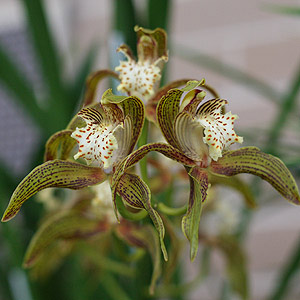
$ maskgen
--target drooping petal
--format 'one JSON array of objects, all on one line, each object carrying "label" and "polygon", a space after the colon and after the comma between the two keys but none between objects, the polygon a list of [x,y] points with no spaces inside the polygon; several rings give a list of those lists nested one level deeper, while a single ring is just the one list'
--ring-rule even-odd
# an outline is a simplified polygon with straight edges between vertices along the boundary
[{"label": "drooping petal", "polygon": [[26,176],[16,188],[11,198],[8,206],[3,216],[2,221],[5,222],[13,218],[19,211],[23,203],[39,191],[51,187],[57,187],[75,189],[80,189],[92,185],[100,183],[106,179],[106,176],[102,169],[93,167],[89,167],[81,164],[64,160],[51,160],[37,167]]},{"label": "drooping petal", "polygon": [[237,150],[229,151],[224,152],[222,158],[215,162],[212,162],[209,168],[211,172],[222,175],[231,176],[242,173],[249,173],[260,177],[268,182],[285,198],[289,201],[295,204],[300,204],[300,197],[297,185],[291,173],[280,159],[269,154],[264,153],[255,147],[244,147]]},{"label": "drooping petal", "polygon": [[190,242],[190,256],[191,260],[194,260],[197,254],[198,248],[198,237],[200,218],[202,209],[202,205],[206,198],[207,194],[207,190],[209,185],[207,172],[205,170],[198,167],[194,167],[189,170],[190,182],[190,196],[188,208],[186,215],[182,218],[182,230],[185,235]]},{"label": "drooping petal", "polygon": [[61,211],[63,212],[54,215],[46,220],[46,222],[42,224],[37,231],[31,241],[26,252],[24,260],[24,266],[28,267],[32,266],[46,248],[50,245],[57,240],[64,240],[87,238],[92,236],[98,233],[108,230],[109,224],[102,220],[96,219],[80,213],[77,211],[74,212],[70,211]]},{"label": "drooping petal", "polygon": [[115,161],[115,150],[118,149],[118,142],[114,134],[114,133],[118,127],[123,128],[122,124],[117,125],[104,119],[106,119],[106,115],[93,108],[83,108],[77,115],[81,117],[87,122],[85,127],[78,128],[73,132],[71,136],[78,142],[79,146],[78,153],[74,157],[75,159],[82,158],[86,160],[88,164],[95,164],[102,167],[106,169],[111,167]]},{"label": "drooping petal", "polygon": [[155,285],[161,274],[161,256],[160,251],[159,240],[157,234],[154,229],[151,225],[138,226],[131,222],[131,223],[123,221],[117,228],[116,226],[116,232],[119,237],[127,243],[131,244],[130,245],[148,250],[151,256],[153,263],[153,269],[151,281],[149,289],[150,294],[154,294]]},{"label": "drooping petal", "polygon": [[136,208],[141,208],[146,209],[148,213],[154,224],[159,234],[159,238],[161,246],[161,249],[163,253],[165,260],[169,259],[168,258],[164,242],[165,229],[161,218],[159,214],[152,208],[151,203],[151,193],[148,187],[140,177],[134,174],[124,173],[120,179],[117,186],[117,192],[129,206]]},{"label": "drooping petal", "polygon": [[234,122],[238,117],[237,115],[232,115],[231,112],[224,114],[221,113],[221,108],[228,102],[223,99],[214,99],[204,103],[198,108],[197,115],[197,119],[200,124],[204,127],[204,135],[203,140],[209,147],[209,154],[212,159],[216,161],[220,157],[222,157],[222,151],[227,148],[231,145],[235,143],[242,143],[244,138],[237,136],[233,128]]},{"label": "drooping petal", "polygon": [[[46,144],[45,148],[44,161],[46,161],[56,159],[67,159],[71,151],[74,147],[76,144],[75,140],[71,137],[72,131],[70,130],[63,130],[56,133],[49,138]],[[61,150],[60,148],[61,145]]]}]

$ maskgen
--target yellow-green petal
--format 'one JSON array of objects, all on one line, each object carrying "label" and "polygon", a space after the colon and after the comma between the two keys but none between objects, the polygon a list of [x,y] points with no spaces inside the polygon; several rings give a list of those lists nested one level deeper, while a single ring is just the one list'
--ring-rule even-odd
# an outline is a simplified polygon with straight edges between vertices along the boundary
[{"label": "yellow-green petal", "polygon": [[56,159],[60,159],[64,160],[68,158],[72,149],[76,146],[76,141],[72,138],[71,137],[72,131],[70,130],[62,130],[52,135],[48,140],[45,147],[44,161],[52,160]]},{"label": "yellow-green petal", "polygon": [[207,194],[207,190],[209,185],[207,172],[205,170],[198,167],[194,167],[189,170],[190,186],[190,195],[188,209],[186,214],[182,220],[182,230],[185,235],[190,243],[190,256],[191,260],[194,260],[197,254],[198,248],[198,238],[200,218],[202,209],[202,205],[206,198]]},{"label": "yellow-green petal", "polygon": [[158,232],[162,251],[166,261],[168,259],[167,252],[164,243],[164,239],[165,231],[163,223],[161,218],[159,214],[152,208],[151,203],[151,193],[149,188],[142,179],[138,176],[134,174],[124,173],[120,179],[117,186],[117,192],[129,206],[136,208],[141,208],[146,209],[148,213],[154,224]]},{"label": "yellow-green petal", "polygon": [[242,173],[249,173],[260,177],[268,182],[285,198],[289,201],[295,204],[300,204],[300,197],[297,185],[291,173],[279,158],[263,152],[255,147],[244,147],[237,150],[229,151],[225,151],[222,157],[215,161],[212,162],[209,168],[211,172],[221,175],[230,176]]},{"label": "yellow-green petal", "polygon": [[39,191],[51,187],[57,187],[75,189],[80,189],[85,187],[103,182],[106,178],[106,176],[102,169],[94,167],[90,167],[77,163],[64,160],[51,160],[40,165],[31,171],[21,182],[14,191],[7,208],[2,218],[2,222],[5,222],[13,218],[19,211],[23,203]]}]

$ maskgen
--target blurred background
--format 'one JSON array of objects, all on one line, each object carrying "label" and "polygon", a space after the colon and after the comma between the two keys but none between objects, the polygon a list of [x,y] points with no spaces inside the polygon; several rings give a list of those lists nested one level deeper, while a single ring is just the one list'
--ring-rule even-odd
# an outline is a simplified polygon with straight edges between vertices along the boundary
[{"label": "blurred background", "polygon": [[[268,152],[279,156],[288,166],[297,179],[300,174],[300,118],[299,96],[300,74],[300,1],[246,1],[230,0],[226,1],[190,0],[157,1],[97,0],[52,0],[36,1],[0,0],[0,116],[1,210],[2,214],[16,185],[31,169],[42,161],[43,144],[51,134],[65,127],[68,121],[78,108],[86,76],[92,71],[107,68],[113,68],[120,62],[115,50],[124,40],[134,48],[136,38],[132,27],[137,24],[149,28],[163,27],[168,31],[169,59],[165,76],[165,82],[183,78],[205,78],[207,83],[215,87],[221,97],[229,100],[229,110],[240,116],[235,126],[238,134],[244,137],[244,145],[255,145]],[[251,176],[249,182],[257,196],[258,207],[254,213],[249,213],[244,244],[249,266],[251,299],[299,299],[300,289],[297,283],[299,279],[300,242],[299,238],[300,226],[299,209],[283,200],[268,185],[253,181]],[[0,245],[1,272],[0,299],[32,299],[26,273],[20,267],[26,246],[36,228],[41,207],[33,201],[24,207],[24,216],[0,227]],[[217,254],[214,258],[216,270],[205,281],[190,292],[187,299],[215,300],[220,298],[214,286],[222,281],[217,274],[222,265]],[[189,263],[186,252],[186,279],[192,278],[198,263]],[[28,291],[18,295],[12,282],[18,282],[18,290]],[[280,296],[274,296],[279,285],[285,292]],[[232,199],[238,195],[228,192],[225,197]],[[108,82],[100,87],[106,89]]]}]

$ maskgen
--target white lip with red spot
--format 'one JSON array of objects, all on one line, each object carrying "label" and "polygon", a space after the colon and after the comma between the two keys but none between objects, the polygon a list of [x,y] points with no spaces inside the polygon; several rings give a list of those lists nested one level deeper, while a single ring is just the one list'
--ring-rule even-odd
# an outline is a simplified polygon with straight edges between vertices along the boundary
[{"label": "white lip with red spot", "polygon": [[227,148],[231,145],[235,143],[243,143],[243,138],[237,135],[234,130],[234,121],[239,117],[236,115],[234,115],[230,112],[223,114],[221,113],[221,109],[228,101],[221,99],[216,99],[207,102],[200,106],[198,110],[197,116],[197,120],[204,128],[204,135],[203,139],[204,143],[209,146],[209,155],[213,160],[217,161],[219,157],[222,157],[222,151]]},{"label": "white lip with red spot", "polygon": [[119,92],[120,91],[132,96],[136,96],[146,101],[152,96],[154,95],[156,86],[161,78],[161,69],[157,65],[162,59],[158,59],[155,63],[151,63],[148,61],[143,62],[139,61],[137,62],[124,53],[127,57],[129,61],[122,61],[119,66],[114,69],[119,72],[120,72],[119,77],[121,82],[117,88]]},{"label": "white lip with red spot", "polygon": [[79,147],[78,153],[73,157],[76,159],[80,158],[84,158],[89,165],[95,165],[100,166],[106,169],[110,168],[113,164],[115,160],[114,158],[115,150],[118,149],[118,144],[116,139],[114,135],[115,130],[121,125],[114,126],[100,123],[87,119],[82,115],[81,116],[87,123],[86,127],[78,128],[72,133],[71,137],[77,140]]}]

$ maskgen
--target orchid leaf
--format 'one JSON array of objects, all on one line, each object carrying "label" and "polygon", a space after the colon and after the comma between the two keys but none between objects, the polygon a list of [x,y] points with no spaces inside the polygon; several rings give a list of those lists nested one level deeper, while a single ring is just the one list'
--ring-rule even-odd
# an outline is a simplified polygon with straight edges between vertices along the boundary
[{"label": "orchid leaf", "polygon": [[151,225],[137,226],[134,223],[123,222],[116,228],[116,232],[119,237],[120,238],[130,245],[148,250],[151,256],[153,264],[153,270],[150,287],[149,286],[149,291],[151,295],[154,293],[155,285],[161,274],[161,259],[159,241],[157,234],[153,227]]},{"label": "orchid leaf", "polygon": [[300,204],[300,197],[297,185],[291,173],[280,159],[274,156],[265,153],[255,147],[244,147],[237,150],[229,151],[224,152],[222,157],[217,160],[219,161],[213,161],[210,166],[210,171],[220,175],[231,176],[242,173],[249,173],[260,177],[268,182],[285,198],[289,201],[295,204]]},{"label": "orchid leaf", "polygon": [[47,219],[45,223],[40,226],[38,230],[35,234],[30,243],[24,258],[24,266],[28,267],[32,266],[42,252],[49,246],[54,242],[58,240],[69,240],[74,239],[87,238],[95,234],[108,230],[108,225],[104,220],[99,221],[99,219],[92,218],[77,211],[63,211],[58,213]]},{"label": "orchid leaf", "polygon": [[86,166],[81,164],[64,160],[52,160],[40,165],[31,171],[20,183],[15,190],[11,198],[8,206],[2,218],[2,222],[5,222],[13,218],[19,211],[23,203],[39,191],[51,187],[57,187],[75,189],[80,189],[85,187],[103,182],[106,178],[106,176],[102,169],[99,168]]},{"label": "orchid leaf", "polygon": [[146,209],[148,213],[154,224],[159,234],[159,238],[161,246],[162,251],[166,262],[168,258],[166,249],[163,241],[165,233],[164,225],[160,216],[151,206],[151,193],[148,187],[140,177],[134,174],[124,173],[120,179],[116,189],[118,193],[128,205],[137,208],[141,208]]},{"label": "orchid leaf", "polygon": [[83,102],[83,107],[87,106],[95,102],[95,98],[98,86],[101,81],[102,80],[107,77],[112,77],[118,79],[118,74],[110,70],[101,70],[91,74],[88,78],[86,82],[86,89]]},{"label": "orchid leaf", "polygon": [[44,161],[47,161],[56,159],[60,159],[64,160],[68,158],[69,155],[71,150],[73,149],[76,144],[76,140],[72,138],[71,137],[72,131],[70,130],[63,130],[56,133],[49,138],[46,144],[45,148]]},{"label": "orchid leaf", "polygon": [[188,208],[186,215],[182,218],[182,230],[185,235],[190,242],[190,257],[193,262],[197,254],[198,248],[198,235],[200,219],[202,209],[202,205],[205,200],[207,195],[208,184],[208,176],[206,172],[202,169],[198,167],[194,167],[189,170],[190,182],[190,196]]},{"label": "orchid leaf", "polygon": [[250,208],[256,208],[257,204],[256,204],[254,196],[250,188],[241,178],[237,177],[226,177],[215,174],[209,174],[209,181],[212,185],[214,184],[226,186],[234,189],[238,192],[244,197],[246,205]]}]

